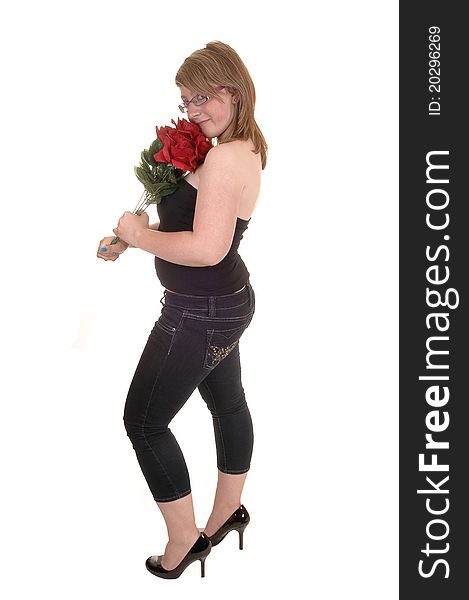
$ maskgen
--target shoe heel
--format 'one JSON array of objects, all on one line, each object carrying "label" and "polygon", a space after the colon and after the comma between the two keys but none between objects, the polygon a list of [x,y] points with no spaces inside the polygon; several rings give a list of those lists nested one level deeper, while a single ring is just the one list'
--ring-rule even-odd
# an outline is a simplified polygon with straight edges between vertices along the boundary
[{"label": "shoe heel", "polygon": [[234,530],[238,532],[239,538],[239,549],[243,550],[243,537],[244,531],[250,520],[250,516],[244,505],[241,505],[231,516],[210,538],[212,545],[212,547],[218,545],[226,537],[229,532]]},{"label": "shoe heel", "polygon": [[243,528],[238,529],[239,537],[239,549],[242,550],[243,550],[243,537],[244,531],[246,526],[242,527]]},{"label": "shoe heel", "polygon": [[205,559],[206,557],[200,559],[201,565],[201,577],[205,577]]}]

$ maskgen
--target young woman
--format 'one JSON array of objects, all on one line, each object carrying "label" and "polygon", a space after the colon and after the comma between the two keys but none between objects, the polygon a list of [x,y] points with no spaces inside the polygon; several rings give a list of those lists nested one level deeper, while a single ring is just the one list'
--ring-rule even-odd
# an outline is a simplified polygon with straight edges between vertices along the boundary
[{"label": "young woman", "polygon": [[[238,530],[241,549],[243,532],[249,521],[249,514],[241,502],[241,494],[252,456],[253,428],[241,381],[239,339],[250,323],[255,309],[255,298],[248,270],[237,250],[253,213],[259,193],[261,171],[266,165],[267,144],[254,118],[255,90],[249,73],[237,53],[225,43],[214,42],[188,56],[178,71],[175,81],[181,92],[180,110],[187,113],[189,121],[198,124],[205,136],[216,143],[197,170],[183,179],[174,193],[163,198],[157,208],[160,221],[150,226],[147,213],[138,216],[126,211],[113,231],[122,241],[110,246],[111,236],[101,240],[97,257],[113,261],[130,245],[155,255],[156,272],[164,289],[161,314],[149,337],[129,389],[124,412],[125,427],[148,485],[166,522],[169,538],[164,554],[148,558],[146,566],[154,575],[166,578],[177,578],[192,561],[200,560],[202,577],[206,555],[232,530]],[[168,425],[197,387],[212,415],[217,453],[218,481],[212,512],[202,533],[196,526],[188,471],[182,452]]]}]

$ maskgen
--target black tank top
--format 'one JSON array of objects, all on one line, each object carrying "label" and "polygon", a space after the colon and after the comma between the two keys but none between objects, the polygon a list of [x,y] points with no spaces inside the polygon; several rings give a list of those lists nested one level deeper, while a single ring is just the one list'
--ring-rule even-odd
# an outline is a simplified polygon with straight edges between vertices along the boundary
[{"label": "black tank top", "polygon": [[[250,275],[245,264],[238,253],[238,247],[250,220],[237,218],[236,226],[231,246],[227,254],[222,261],[213,266],[195,267],[172,263],[155,256],[155,267],[157,275],[163,287],[178,293],[201,296],[230,294],[241,289],[248,280]],[[162,198],[161,202],[157,206],[157,210],[160,220],[159,230],[165,232],[192,231],[196,202],[197,190],[183,178],[179,184],[175,192]]]}]

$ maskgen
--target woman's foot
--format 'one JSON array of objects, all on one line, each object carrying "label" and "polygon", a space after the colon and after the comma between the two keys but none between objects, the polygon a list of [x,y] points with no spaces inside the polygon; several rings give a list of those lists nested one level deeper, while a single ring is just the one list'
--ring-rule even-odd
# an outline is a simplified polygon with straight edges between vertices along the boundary
[{"label": "woman's foot", "polygon": [[177,579],[191,563],[199,560],[201,564],[201,577],[205,577],[205,561],[212,548],[211,540],[202,532],[196,541],[183,558],[173,569],[167,569],[163,566],[162,561],[164,555],[150,556],[145,563],[146,568],[155,576],[166,579]]},{"label": "woman's foot", "polygon": [[216,546],[226,537],[229,532],[234,530],[238,532],[239,538],[239,549],[243,550],[243,539],[244,531],[249,523],[250,521],[250,516],[244,505],[241,505],[233,511],[233,512],[219,528],[215,533],[210,535],[209,538],[212,546]]},{"label": "woman's foot", "polygon": [[227,505],[223,507],[218,507],[214,510],[210,516],[206,526],[203,530],[206,535],[210,537],[216,532],[220,529],[220,528],[229,518],[240,506],[238,502],[236,505]]},{"label": "woman's foot", "polygon": [[162,567],[168,570],[172,570],[182,561],[194,544],[200,535],[196,526],[193,507],[192,494],[191,493],[174,501],[164,502],[156,502],[165,520],[167,528],[169,540],[166,546],[165,552],[161,559]]},{"label": "woman's foot", "polygon": [[164,554],[161,560],[161,564],[165,570],[171,570],[177,567],[188,553],[199,537],[200,533],[198,529],[195,529],[193,534],[189,535],[183,539],[179,539],[176,541],[169,540],[166,546]]}]

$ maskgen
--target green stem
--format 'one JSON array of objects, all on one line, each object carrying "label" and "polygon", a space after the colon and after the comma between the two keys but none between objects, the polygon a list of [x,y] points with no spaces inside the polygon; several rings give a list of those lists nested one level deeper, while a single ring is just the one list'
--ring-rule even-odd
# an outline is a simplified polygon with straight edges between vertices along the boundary
[{"label": "green stem", "polygon": [[[133,214],[139,215],[143,213],[148,205],[146,201],[146,190],[144,190],[135,208],[134,209]],[[111,240],[110,245],[114,245],[120,241],[120,238],[117,236]]]}]

